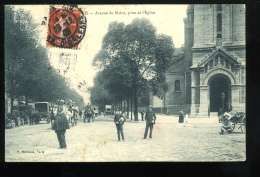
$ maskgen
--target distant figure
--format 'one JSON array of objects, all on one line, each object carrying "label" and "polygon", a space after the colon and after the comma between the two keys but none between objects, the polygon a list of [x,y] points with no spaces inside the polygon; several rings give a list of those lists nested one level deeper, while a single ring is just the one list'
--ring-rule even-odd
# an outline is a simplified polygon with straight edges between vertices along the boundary
[{"label": "distant figure", "polygon": [[150,104],[149,109],[146,113],[145,118],[146,122],[146,126],[144,135],[144,139],[146,139],[148,132],[149,127],[150,129],[150,133],[149,138],[153,138],[152,137],[153,124],[155,124],[156,116],[154,112],[152,111],[152,107]]},{"label": "distant figure", "polygon": [[55,116],[53,110],[51,112],[51,124],[52,126],[55,120]]},{"label": "distant figure", "polygon": [[222,120],[223,111],[221,107],[218,112],[218,118],[220,124],[221,122],[221,118]]},{"label": "distant figure", "polygon": [[60,104],[58,107],[58,112],[56,116],[55,115],[55,119],[52,129],[56,131],[54,132],[58,135],[57,136],[59,142],[60,148],[58,149],[67,149],[67,147],[65,139],[65,135],[66,129],[70,129],[68,121],[64,112],[63,113],[63,108]]},{"label": "distant figure", "polygon": [[188,123],[188,114],[186,114],[184,119],[184,123]]},{"label": "distant figure", "polygon": [[144,115],[144,111],[142,109],[141,111],[142,120],[143,122]]},{"label": "distant figure", "polygon": [[120,141],[120,133],[122,138],[123,143],[125,140],[124,140],[123,125],[125,121],[125,111],[123,110],[121,114],[116,114],[114,118],[114,121],[116,125],[118,138],[118,141]]},{"label": "distant figure", "polygon": [[183,110],[181,111],[179,111],[179,123],[183,123],[184,121],[184,114]]}]

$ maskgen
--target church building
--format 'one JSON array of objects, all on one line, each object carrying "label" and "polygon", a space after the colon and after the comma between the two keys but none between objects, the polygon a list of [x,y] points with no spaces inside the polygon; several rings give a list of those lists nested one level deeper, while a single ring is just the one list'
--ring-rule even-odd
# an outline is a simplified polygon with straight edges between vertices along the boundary
[{"label": "church building", "polygon": [[184,20],[185,40],[184,46],[180,49],[176,49],[175,54],[176,55],[171,66],[166,74],[166,79],[170,87],[163,100],[153,97],[153,106],[155,109],[160,107],[165,108],[167,114],[178,114],[179,111],[182,110],[191,117],[208,117],[211,112],[216,112],[221,108],[230,111],[245,111],[246,89],[245,69],[246,65],[245,54],[246,50],[245,43],[245,6],[241,4],[232,5],[232,4],[208,4],[204,5],[189,5],[187,9],[187,16]]}]

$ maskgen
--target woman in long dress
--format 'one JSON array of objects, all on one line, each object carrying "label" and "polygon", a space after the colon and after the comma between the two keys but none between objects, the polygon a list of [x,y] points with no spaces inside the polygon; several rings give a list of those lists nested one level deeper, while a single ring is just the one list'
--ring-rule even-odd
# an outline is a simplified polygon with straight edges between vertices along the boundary
[{"label": "woman in long dress", "polygon": [[183,123],[184,121],[184,114],[183,110],[179,112],[179,123]]}]

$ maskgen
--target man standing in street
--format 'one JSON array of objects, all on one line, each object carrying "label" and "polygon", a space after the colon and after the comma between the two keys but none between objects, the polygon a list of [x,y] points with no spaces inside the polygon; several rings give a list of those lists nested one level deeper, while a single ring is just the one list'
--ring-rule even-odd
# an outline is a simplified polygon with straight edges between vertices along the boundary
[{"label": "man standing in street", "polygon": [[142,120],[143,122],[144,113],[143,109],[142,111],[141,109],[141,114]]},{"label": "man standing in street", "polygon": [[123,110],[121,114],[116,114],[114,118],[114,121],[116,125],[118,138],[118,141],[120,141],[120,135],[121,133],[123,143],[124,141],[124,136],[123,129],[123,125],[125,121],[125,111]]},{"label": "man standing in street", "polygon": [[155,124],[156,116],[154,112],[152,111],[152,107],[150,104],[149,109],[146,113],[145,118],[146,122],[146,126],[144,135],[144,139],[146,139],[148,131],[148,128],[150,128],[150,134],[149,138],[153,138],[152,137],[153,124]]},{"label": "man standing in street", "polygon": [[65,138],[65,133],[67,128],[68,129],[70,128],[69,125],[68,121],[64,112],[63,111],[63,106],[61,105],[58,106],[58,111],[56,117],[55,115],[55,119],[52,129],[56,131],[54,132],[58,135],[57,136],[59,142],[60,148],[58,149],[67,149]]}]

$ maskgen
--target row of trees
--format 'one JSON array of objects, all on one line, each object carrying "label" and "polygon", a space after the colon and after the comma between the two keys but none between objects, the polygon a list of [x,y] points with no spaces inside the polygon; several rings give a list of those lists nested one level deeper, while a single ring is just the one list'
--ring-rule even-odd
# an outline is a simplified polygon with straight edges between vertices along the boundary
[{"label": "row of trees", "polygon": [[6,6],[5,9],[5,90],[11,100],[11,112],[13,109],[13,104],[14,100],[20,97],[24,97],[27,103],[29,99],[35,101],[44,101],[53,102],[59,99],[65,99],[69,98],[74,100],[78,105],[83,103],[82,97],[74,90],[70,88],[68,83],[50,64],[46,49],[38,43],[39,32],[36,30],[38,26],[34,21],[30,13],[22,9],[14,10],[12,6]]},{"label": "row of trees", "polygon": [[131,24],[126,25],[121,22],[113,22],[109,24],[108,31],[104,37],[102,43],[102,48],[96,55],[93,61],[93,66],[100,68],[100,73],[99,71],[94,80],[94,86],[89,89],[91,96],[90,97],[92,104],[102,105],[112,103],[114,104],[126,100],[133,99],[134,107],[134,114],[135,120],[138,120],[138,100],[149,102],[149,91],[160,98],[163,98],[168,89],[168,85],[166,82],[165,73],[170,65],[173,57],[174,47],[171,37],[163,34],[157,35],[156,33],[156,29],[149,20],[137,18],[133,20]]}]

